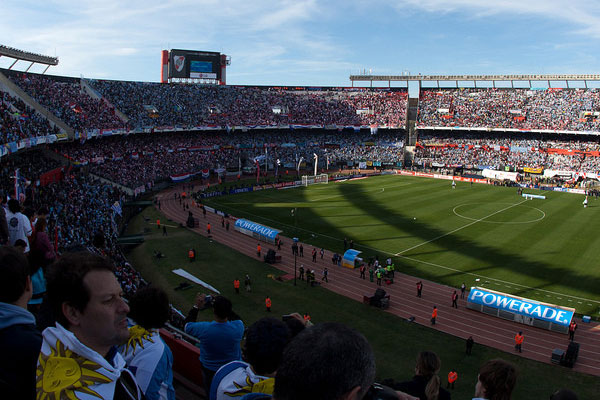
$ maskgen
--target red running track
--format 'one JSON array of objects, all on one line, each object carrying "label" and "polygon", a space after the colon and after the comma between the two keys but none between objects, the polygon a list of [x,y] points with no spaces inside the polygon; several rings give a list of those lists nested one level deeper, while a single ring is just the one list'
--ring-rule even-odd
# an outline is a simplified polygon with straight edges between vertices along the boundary
[{"label": "red running track", "polygon": [[[451,308],[451,296],[455,288],[424,280],[422,298],[416,298],[416,283],[419,278],[395,272],[394,284],[383,287],[391,295],[390,308],[386,311],[403,318],[415,316],[415,322],[464,339],[472,335],[476,343],[485,345],[514,354],[514,336],[519,331],[523,331],[525,339],[521,356],[546,363],[551,363],[552,350],[558,348],[566,350],[569,336],[505,320],[467,309],[465,300],[459,299],[457,309]],[[320,277],[324,266],[329,268],[328,283],[323,282],[322,287],[360,302],[365,294],[372,295],[377,287],[375,283],[368,280],[360,279],[358,271],[333,265],[331,261],[334,252],[326,250],[322,260],[318,254],[316,264],[311,259],[312,245],[303,243],[305,257],[299,257],[298,263],[315,270],[316,276]],[[185,200],[196,218],[200,219],[200,227],[192,230],[206,237],[206,222],[210,222],[212,239],[224,244],[250,257],[256,258],[256,240],[233,230],[233,223],[228,233],[221,225],[221,216],[207,212],[205,222],[199,208],[193,208],[190,200]],[[600,324],[594,322],[586,324],[577,319],[578,328],[574,338],[581,344],[578,359],[573,369],[579,372],[600,376]],[[174,197],[174,193],[182,193],[177,187],[158,194],[162,212],[174,221],[185,224],[188,214]],[[279,269],[293,275],[294,265],[291,249],[291,239],[282,236],[282,241],[287,245],[277,254],[282,256],[281,262],[273,265]],[[438,317],[434,326],[429,325],[433,304],[438,307]],[[275,246],[261,242],[263,255],[270,249],[276,250]]]}]

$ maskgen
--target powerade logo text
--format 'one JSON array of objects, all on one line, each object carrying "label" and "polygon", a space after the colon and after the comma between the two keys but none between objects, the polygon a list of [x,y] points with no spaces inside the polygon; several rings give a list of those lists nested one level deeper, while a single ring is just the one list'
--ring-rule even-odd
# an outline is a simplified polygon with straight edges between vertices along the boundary
[{"label": "powerade logo text", "polygon": [[507,296],[501,294],[484,291],[479,289],[473,288],[469,295],[468,301],[472,303],[483,305],[511,312],[546,321],[565,326],[568,326],[573,316],[573,312],[540,304],[532,301],[528,301],[524,299],[518,299]]},{"label": "powerade logo text", "polygon": [[238,219],[235,224],[237,227],[251,231],[270,238],[274,238],[280,232],[253,222],[241,219]]}]

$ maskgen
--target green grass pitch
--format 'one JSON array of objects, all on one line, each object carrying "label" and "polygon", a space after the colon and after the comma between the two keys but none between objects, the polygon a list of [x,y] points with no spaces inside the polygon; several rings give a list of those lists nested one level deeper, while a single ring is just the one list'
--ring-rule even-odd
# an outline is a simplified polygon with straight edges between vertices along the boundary
[{"label": "green grass pitch", "polygon": [[392,175],[291,189],[262,191],[207,199],[204,203],[223,211],[283,230],[283,234],[319,246],[343,252],[343,238],[354,240],[355,248],[363,251],[364,258],[376,255],[381,259],[392,257],[401,271],[457,287],[463,282],[542,301],[576,308],[578,314],[600,316],[600,270],[598,266],[600,247],[598,228],[600,221],[600,200],[590,199],[590,205],[584,209],[581,195],[528,189],[524,192],[546,195],[546,200],[527,200],[517,195],[516,188],[510,188],[458,182],[456,189],[452,189],[450,181]]}]

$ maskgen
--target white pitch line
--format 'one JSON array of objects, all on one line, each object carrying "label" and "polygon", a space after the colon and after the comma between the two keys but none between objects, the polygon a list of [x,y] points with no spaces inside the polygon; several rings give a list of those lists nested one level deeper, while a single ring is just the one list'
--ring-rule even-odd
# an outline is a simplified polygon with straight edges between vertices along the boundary
[{"label": "white pitch line", "polygon": [[399,256],[409,251],[422,246],[459,231],[468,227],[484,220],[506,210],[519,205],[527,201],[528,200],[523,200],[522,202],[516,203],[497,211],[493,213],[454,230],[424,242],[409,248],[395,254],[395,256]]},{"label": "white pitch line", "polygon": [[[469,275],[494,281],[511,284],[522,288],[546,292],[550,293],[592,302],[600,305],[600,301],[598,301],[591,299],[572,296],[561,293],[539,289],[513,282],[506,281],[482,275],[476,274],[453,268],[401,255],[399,257],[411,260],[415,262],[421,263],[466,275]],[[274,222],[277,224],[293,228],[292,225],[282,223],[279,221],[268,218],[244,211],[238,209],[234,207],[226,206],[229,208],[245,214],[261,218],[265,220]],[[342,239],[328,235],[323,234],[298,227],[294,229],[305,231],[308,233],[312,233],[341,242]],[[395,255],[393,253],[378,249],[365,245],[361,245],[360,247],[391,256]],[[541,293],[535,293],[537,294],[541,296]]]},{"label": "white pitch line", "polygon": [[[512,285],[520,287],[526,289],[536,290],[535,294],[542,297],[543,293],[541,292],[549,293],[555,295],[561,295],[565,297],[570,297],[574,299],[582,300],[586,301],[590,301],[594,303],[600,304],[600,301],[598,301],[591,299],[568,295],[563,293],[560,293],[543,289],[540,289],[520,284],[486,276],[464,271],[442,265],[429,262],[406,256],[400,255],[399,257],[416,262],[451,271],[480,278],[488,279],[499,282],[506,283],[511,283]],[[572,301],[570,298],[568,301]]]}]

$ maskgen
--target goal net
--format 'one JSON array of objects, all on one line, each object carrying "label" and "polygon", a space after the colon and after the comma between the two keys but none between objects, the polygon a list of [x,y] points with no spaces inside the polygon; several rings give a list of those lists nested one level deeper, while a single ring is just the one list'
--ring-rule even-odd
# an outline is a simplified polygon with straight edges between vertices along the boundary
[{"label": "goal net", "polygon": [[306,186],[314,184],[327,184],[328,182],[328,175],[326,174],[318,174],[320,175],[312,176],[308,176],[306,175],[302,176],[302,186]]}]

